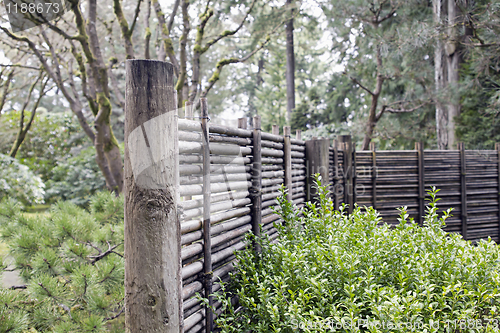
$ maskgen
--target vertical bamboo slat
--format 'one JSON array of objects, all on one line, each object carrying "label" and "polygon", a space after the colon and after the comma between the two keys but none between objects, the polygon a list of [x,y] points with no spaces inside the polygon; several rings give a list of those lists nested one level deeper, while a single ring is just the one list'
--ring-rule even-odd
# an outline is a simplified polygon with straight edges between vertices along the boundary
[{"label": "vertical bamboo slat", "polygon": [[297,140],[301,140],[301,130],[296,130],[296,138]]},{"label": "vertical bamboo slat", "polygon": [[423,219],[425,207],[425,201],[424,203],[425,195],[425,178],[424,151],[422,142],[416,142],[415,147],[417,151],[418,165],[418,177],[419,199],[419,215],[418,220],[420,225],[423,225]]},{"label": "vertical bamboo slat", "polygon": [[333,190],[334,204],[334,209],[338,211],[339,207],[339,175],[338,151],[338,141],[334,139],[333,144],[334,151],[333,154],[333,164],[334,168],[333,181],[333,187],[332,185]]},{"label": "vertical bamboo slat", "polygon": [[[255,236],[260,237],[260,226],[262,218],[262,179],[261,146],[261,120],[260,116],[255,116],[253,119],[253,146],[252,183],[252,187],[250,190],[250,194],[252,198],[252,206],[251,210],[252,218],[252,231]],[[254,247],[256,252],[260,252],[260,246],[255,242]]]},{"label": "vertical bamboo slat", "polygon": [[285,171],[284,176],[285,186],[287,189],[288,193],[287,197],[288,201],[292,202],[292,176],[291,153],[291,130],[290,126],[283,126],[284,139],[284,143],[283,147],[284,155],[284,167]]},{"label": "vertical bamboo slat", "polygon": [[376,151],[376,146],[374,142],[370,142],[370,149],[372,153],[372,205],[374,209],[377,209],[377,193],[376,189],[377,183],[377,172]]},{"label": "vertical bamboo slat", "polygon": [[339,137],[343,144],[344,156],[344,162],[343,160],[344,168],[344,201],[348,206],[348,214],[351,214],[353,210],[353,163],[352,159],[353,153],[353,148],[351,139],[351,135],[343,135]]},{"label": "vertical bamboo slat", "polygon": [[460,170],[461,192],[461,219],[462,223],[461,227],[462,235],[464,239],[468,239],[467,234],[467,203],[466,180],[466,161],[464,143],[458,143],[458,148],[460,152]]},{"label": "vertical bamboo slat", "polygon": [[211,333],[213,329],[213,313],[211,307],[213,304],[212,287],[213,283],[212,272],[212,261],[210,227],[211,227],[210,214],[211,189],[210,186],[210,148],[209,150],[208,106],[206,98],[200,98],[201,110],[201,118],[203,153],[203,237],[204,259],[204,278],[205,298],[208,299],[209,305],[205,309],[205,329],[207,333]]}]

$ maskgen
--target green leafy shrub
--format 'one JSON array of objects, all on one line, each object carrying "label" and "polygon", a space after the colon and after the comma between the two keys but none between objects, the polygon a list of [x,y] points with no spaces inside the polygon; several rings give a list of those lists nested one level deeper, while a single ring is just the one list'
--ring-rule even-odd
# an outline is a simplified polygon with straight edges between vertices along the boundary
[{"label": "green leafy shrub", "polygon": [[6,155],[0,154],[0,200],[4,197],[9,197],[15,199],[25,205],[29,205],[43,203],[45,186],[40,177],[36,176],[26,165],[21,164],[18,160]]},{"label": "green leafy shrub", "polygon": [[95,148],[92,146],[82,150],[79,154],[58,163],[53,172],[53,177],[46,183],[47,189],[45,197],[47,201],[68,200],[78,205],[86,205],[89,201],[91,196],[95,193],[105,188],[105,181],[95,159]]},{"label": "green leafy shrub", "polygon": [[336,212],[324,186],[319,186],[320,199],[318,205],[308,204],[303,216],[299,217],[298,210],[282,197],[279,200],[278,212],[285,222],[284,226],[276,225],[280,233],[277,243],[270,243],[265,239],[259,240],[262,244],[262,252],[257,255],[249,248],[237,254],[238,264],[232,278],[232,292],[238,296],[242,311],[237,312],[231,305],[227,292],[217,295],[223,306],[217,323],[223,332],[329,332],[498,332],[500,311],[500,295],[499,248],[493,241],[482,241],[475,245],[463,240],[459,235],[446,234],[442,229],[450,209],[440,218],[437,214],[437,189],[431,192],[432,201],[428,205],[424,227],[420,227],[409,218],[405,208],[400,209],[400,223],[395,229],[383,223],[375,209],[356,207],[350,217],[344,214],[344,208]]},{"label": "green leafy shrub", "polygon": [[124,286],[123,235],[123,200],[103,191],[92,198],[88,211],[81,208],[70,202],[60,202],[52,206],[50,214],[36,217],[28,217],[21,213],[19,205],[11,200],[5,200],[0,206],[0,232],[2,239],[10,248],[9,269],[16,269],[26,284],[24,289],[0,289],[0,332],[123,332]]}]

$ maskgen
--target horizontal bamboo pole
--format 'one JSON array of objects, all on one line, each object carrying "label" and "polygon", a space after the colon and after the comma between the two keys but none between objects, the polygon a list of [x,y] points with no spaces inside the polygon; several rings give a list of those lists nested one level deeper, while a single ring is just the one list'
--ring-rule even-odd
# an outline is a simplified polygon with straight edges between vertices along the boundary
[{"label": "horizontal bamboo pole", "polygon": [[261,169],[262,172],[271,171],[284,170],[283,165],[263,165]]},{"label": "horizontal bamboo pole", "polygon": [[[222,143],[227,143],[241,145],[246,146],[252,144],[251,139],[247,138],[231,137],[227,136],[223,136],[215,134],[209,134],[209,142]],[[179,141],[196,142],[202,142],[202,133],[196,132],[191,132],[179,131]]]},{"label": "horizontal bamboo pole", "polygon": [[302,159],[305,158],[305,154],[300,152],[295,151],[291,151],[291,157],[294,158],[298,158]]},{"label": "horizontal bamboo pole", "polygon": [[[224,244],[228,244],[229,246],[229,241],[240,236],[244,234],[251,229],[251,225],[248,224],[241,227],[237,228],[225,233],[219,235],[215,237],[211,238],[212,247],[216,247],[217,245]],[[203,242],[198,242],[200,243],[195,243],[188,246],[182,248],[181,255],[182,260],[184,261],[203,252]]]},{"label": "horizontal bamboo pole", "polygon": [[[246,138],[252,137],[252,131],[243,129],[233,128],[223,126],[215,124],[211,124],[209,127],[209,133],[215,133]],[[180,131],[190,131],[201,132],[201,125],[199,121],[195,121],[184,119],[178,119],[178,127]]]},{"label": "horizontal bamboo pole", "polygon": [[[210,183],[215,183],[224,182],[245,181],[250,179],[251,175],[248,173],[231,173],[227,174],[210,174]],[[203,184],[203,177],[199,176],[181,176],[179,180],[180,185],[184,185]]]},{"label": "horizontal bamboo pole", "polygon": [[[238,182],[223,183],[219,183],[211,184],[210,187],[212,193],[219,193],[228,191],[239,190],[246,190],[251,187],[251,183],[246,181],[236,181]],[[203,194],[203,185],[180,185],[179,190],[180,196],[188,196],[199,195]]]},{"label": "horizontal bamboo pole", "polygon": [[[251,203],[251,198],[243,198],[245,199],[232,200],[224,202],[215,203],[210,205],[210,212],[212,213],[244,206]],[[200,208],[194,208],[196,209],[187,210],[183,212],[182,217],[186,220],[199,216],[203,214],[203,210],[200,206]]]},{"label": "horizontal bamboo pole", "polygon": [[268,193],[275,192],[279,190],[280,188],[280,186],[278,185],[276,186],[270,186],[263,188],[262,187],[262,192],[263,194]]},{"label": "horizontal bamboo pole", "polygon": [[182,292],[182,296],[183,300],[185,300],[195,295],[195,293],[201,290],[203,286],[202,285],[199,281],[196,281],[192,283],[183,287]]},{"label": "horizontal bamboo pole", "polygon": [[292,137],[291,142],[294,145],[305,146],[305,141],[294,139]]},{"label": "horizontal bamboo pole", "polygon": [[284,171],[268,171],[266,172],[262,172],[261,175],[262,178],[280,178],[284,177]]},{"label": "horizontal bamboo pole", "polygon": [[282,150],[283,148],[283,144],[270,141],[264,140],[262,140],[261,143],[261,147],[268,148],[277,149]]},{"label": "horizontal bamboo pole", "polygon": [[[242,216],[248,214],[251,208],[245,207],[243,208],[239,208],[235,209],[222,213],[216,214],[211,217],[211,223],[214,224],[226,220],[233,218]],[[200,229],[202,225],[202,221],[200,219],[188,221],[181,223],[181,234],[185,234],[189,232],[195,231]]]},{"label": "horizontal bamboo pole", "polygon": [[264,157],[261,159],[261,163],[264,164],[283,164],[283,160],[282,158]]},{"label": "horizontal bamboo pole", "polygon": [[270,134],[270,133],[261,132],[261,138],[262,140],[266,140],[276,142],[283,143],[284,140],[282,136]]},{"label": "horizontal bamboo pole", "polygon": [[292,151],[305,152],[305,147],[303,146],[293,145],[292,143],[291,148]]},{"label": "horizontal bamboo pole", "polygon": [[213,235],[214,235],[232,230],[242,225],[247,224],[251,222],[251,218],[248,214],[247,216],[243,216],[229,221],[217,224],[212,226],[211,233]]},{"label": "horizontal bamboo pole", "polygon": [[[210,147],[210,153],[216,155],[230,155],[241,156],[250,155],[252,151],[251,148],[244,147],[238,146],[240,145],[217,143],[211,143],[209,149]],[[202,153],[203,149],[203,143],[199,142],[179,141],[179,154],[196,154]]]},{"label": "horizontal bamboo pole", "polygon": [[284,179],[277,178],[279,179],[263,179],[262,182],[262,187],[272,186],[272,185],[284,183]]},{"label": "horizontal bamboo pole", "polygon": [[261,151],[262,156],[273,157],[279,157],[277,158],[283,157],[284,154],[283,151],[278,150],[268,149],[263,148]]},{"label": "horizontal bamboo pole", "polygon": [[[210,168],[211,173],[243,173],[250,172],[251,168],[247,165],[243,166],[244,165],[211,165]],[[203,165],[179,165],[179,172],[181,176],[186,175],[199,174],[203,174]]]},{"label": "horizontal bamboo pole", "polygon": [[[211,196],[211,203],[214,203],[223,201],[241,199],[245,198],[249,196],[249,191],[240,191],[238,192],[231,192],[214,195]],[[194,200],[184,201],[177,204],[184,210],[192,209],[195,208],[203,206],[203,199],[196,199]]]},{"label": "horizontal bamboo pole", "polygon": [[[228,164],[241,165],[248,164],[252,161],[249,157],[245,157],[223,156],[210,156],[210,160],[211,164]],[[179,161],[180,165],[184,164],[193,163],[203,163],[203,155],[192,155],[179,155]]]},{"label": "horizontal bamboo pole", "polygon": [[282,194],[279,192],[271,192],[273,193],[269,193],[262,195],[262,200],[265,201],[269,200],[274,199],[280,196]]}]

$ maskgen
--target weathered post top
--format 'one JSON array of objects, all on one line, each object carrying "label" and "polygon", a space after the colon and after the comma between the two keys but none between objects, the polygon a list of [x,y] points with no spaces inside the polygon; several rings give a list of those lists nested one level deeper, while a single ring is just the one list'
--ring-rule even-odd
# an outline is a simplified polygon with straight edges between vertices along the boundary
[{"label": "weathered post top", "polygon": [[176,98],[173,83],[173,66],[166,62],[150,60],[127,60],[126,65],[125,143],[125,310],[126,332],[182,332],[181,266],[180,247],[180,228],[177,216],[177,195],[178,155]]}]

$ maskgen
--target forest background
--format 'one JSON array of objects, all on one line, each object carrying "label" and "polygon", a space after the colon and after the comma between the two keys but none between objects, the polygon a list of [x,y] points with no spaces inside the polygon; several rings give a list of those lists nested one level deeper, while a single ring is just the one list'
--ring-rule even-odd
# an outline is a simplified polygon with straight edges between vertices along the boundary
[{"label": "forest background", "polygon": [[351,134],[359,149],[366,149],[374,141],[378,149],[413,149],[415,141],[423,141],[427,149],[456,149],[456,142],[464,142],[467,149],[493,149],[495,142],[500,142],[500,19],[498,2],[462,0],[352,0],[340,1],[314,0],[174,0],[170,1],[148,0],[67,0],[68,12],[58,19],[19,33],[12,33],[3,11],[0,26],[0,186],[0,196],[14,197],[27,206],[66,199],[85,206],[92,194],[104,188],[120,193],[123,186],[123,146],[125,75],[125,60],[135,58],[167,60],[174,65],[179,109],[189,102],[199,107],[199,97],[207,97],[212,121],[224,123],[231,118],[261,116],[264,130],[270,131],[272,124],[291,125],[292,130],[301,129],[305,138],[320,136],[331,138],[344,134]]}]

